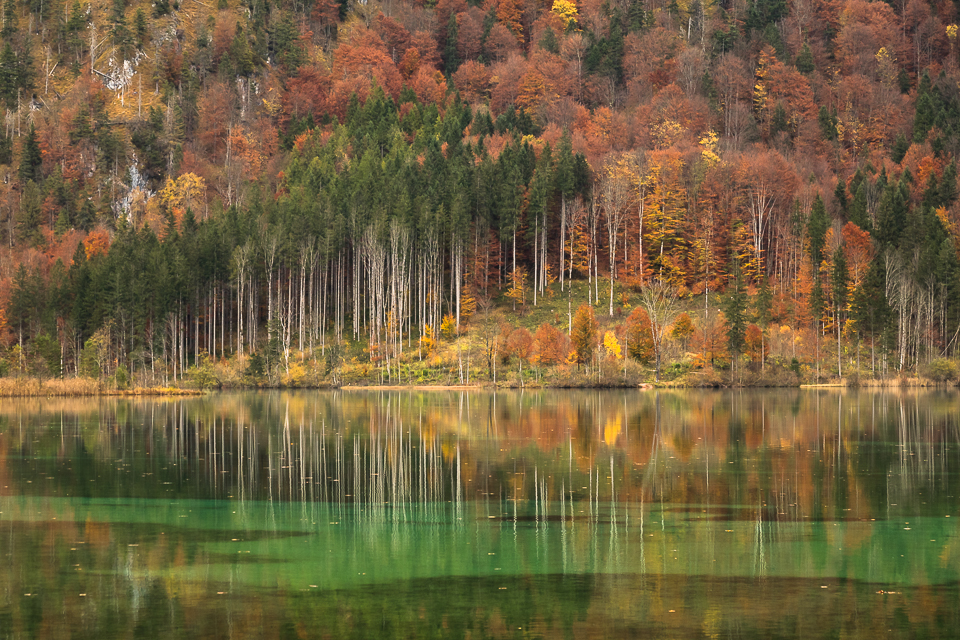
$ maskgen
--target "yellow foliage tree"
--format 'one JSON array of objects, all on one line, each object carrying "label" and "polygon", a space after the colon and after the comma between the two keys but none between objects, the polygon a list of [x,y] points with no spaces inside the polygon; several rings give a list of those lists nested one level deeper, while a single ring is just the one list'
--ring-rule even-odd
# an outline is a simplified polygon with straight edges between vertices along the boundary
[{"label": "yellow foliage tree", "polygon": [[578,18],[578,10],[576,4],[570,0],[554,0],[551,11],[555,15],[560,18],[563,22],[565,29],[568,28],[571,22],[575,22]]},{"label": "yellow foliage tree", "polygon": [[420,358],[428,356],[433,350],[435,341],[433,335],[433,331],[429,324],[424,324],[423,331],[419,342],[420,350]]},{"label": "yellow foliage tree", "polygon": [[677,317],[672,329],[671,334],[673,338],[681,343],[683,351],[686,352],[687,348],[687,343],[689,339],[695,332],[695,328],[689,315],[685,311]]},{"label": "yellow foliage tree", "polygon": [[515,303],[519,303],[522,307],[525,303],[526,284],[527,276],[525,269],[521,267],[517,267],[509,276],[510,287],[505,295]]},{"label": "yellow foliage tree", "polygon": [[604,348],[607,354],[608,358],[619,360],[623,357],[620,345],[613,331],[607,330],[603,340]]},{"label": "yellow foliage tree", "polygon": [[456,335],[456,320],[452,314],[445,314],[442,319],[440,332],[442,337],[448,340],[453,339]]},{"label": "yellow foliage tree", "polygon": [[169,179],[160,193],[161,204],[170,212],[178,209],[184,212],[199,205],[205,200],[206,187],[204,179],[192,173],[185,173],[178,178]]}]

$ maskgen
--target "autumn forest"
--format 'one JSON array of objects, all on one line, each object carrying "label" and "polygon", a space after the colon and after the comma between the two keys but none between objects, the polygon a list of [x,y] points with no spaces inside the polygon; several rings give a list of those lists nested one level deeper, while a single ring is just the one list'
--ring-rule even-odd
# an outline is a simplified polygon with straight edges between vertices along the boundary
[{"label": "autumn forest", "polygon": [[944,381],[957,378],[960,349],[960,210],[956,172],[960,146],[960,3],[922,0],[674,0],[155,0],[1,0],[0,17],[0,377],[84,379],[116,386],[305,386],[358,383],[615,385],[657,380],[696,384],[791,384],[917,375]]}]

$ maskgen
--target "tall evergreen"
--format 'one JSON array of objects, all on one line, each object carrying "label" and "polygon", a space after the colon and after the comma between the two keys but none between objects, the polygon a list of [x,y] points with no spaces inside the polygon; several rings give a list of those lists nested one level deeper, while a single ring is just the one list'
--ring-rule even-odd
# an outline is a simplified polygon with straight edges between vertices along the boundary
[{"label": "tall evergreen", "polygon": [[739,356],[744,351],[747,323],[747,309],[748,299],[739,259],[735,255],[730,262],[730,275],[727,286],[727,291],[722,308],[726,320],[728,347],[733,356]]},{"label": "tall evergreen", "polygon": [[809,242],[809,252],[812,267],[815,275],[823,258],[823,249],[826,237],[826,233],[830,226],[830,220],[821,197],[818,194],[812,206],[807,225],[807,234]]},{"label": "tall evergreen", "polygon": [[443,54],[443,60],[445,67],[446,74],[449,76],[456,72],[460,65],[460,61],[457,50],[459,37],[457,17],[456,13],[451,12],[447,25],[446,32],[446,42]]},{"label": "tall evergreen", "polygon": [[845,255],[842,244],[837,246],[833,256],[833,268],[831,274],[831,287],[833,300],[833,304],[838,324],[846,312],[848,293],[847,289],[849,278],[849,274]]},{"label": "tall evergreen", "polygon": [[907,224],[908,198],[908,189],[902,178],[900,182],[888,184],[884,190],[877,208],[877,228],[875,236],[878,242],[885,246],[898,246]]},{"label": "tall evergreen", "polygon": [[21,182],[25,184],[30,180],[38,184],[42,181],[42,155],[37,134],[34,126],[32,123],[23,144],[18,174]]}]

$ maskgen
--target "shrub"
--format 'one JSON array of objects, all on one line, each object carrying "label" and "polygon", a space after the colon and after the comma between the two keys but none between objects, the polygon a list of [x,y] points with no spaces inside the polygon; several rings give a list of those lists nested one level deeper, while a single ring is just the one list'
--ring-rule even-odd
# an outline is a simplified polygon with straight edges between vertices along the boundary
[{"label": "shrub", "polygon": [[927,365],[926,376],[939,383],[952,382],[958,380],[958,367],[956,362],[945,358],[936,358]]}]

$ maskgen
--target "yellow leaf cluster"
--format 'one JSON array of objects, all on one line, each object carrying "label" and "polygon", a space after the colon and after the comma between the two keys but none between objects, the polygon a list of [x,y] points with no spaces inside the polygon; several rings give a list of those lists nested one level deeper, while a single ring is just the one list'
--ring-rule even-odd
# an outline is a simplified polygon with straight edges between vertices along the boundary
[{"label": "yellow leaf cluster", "polygon": [[604,336],[603,344],[609,358],[616,359],[623,359],[622,351],[619,343],[614,333],[608,330]]},{"label": "yellow leaf cluster", "polygon": [[701,157],[709,164],[715,164],[720,162],[720,157],[716,154],[719,138],[717,132],[711,129],[704,134],[699,141],[702,148]]},{"label": "yellow leaf cluster", "polygon": [[578,19],[578,10],[576,4],[569,0],[554,0],[551,11],[562,20],[566,29],[570,24]]},{"label": "yellow leaf cluster", "polygon": [[179,209],[184,211],[197,206],[204,201],[206,187],[204,179],[192,173],[185,173],[178,178],[169,179],[160,193],[161,204],[168,210]]}]

